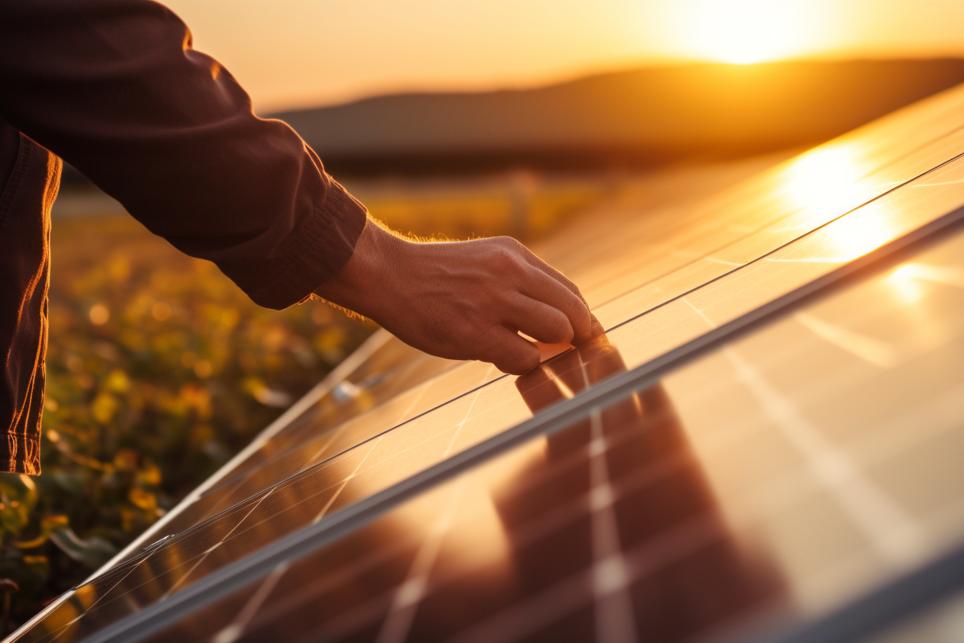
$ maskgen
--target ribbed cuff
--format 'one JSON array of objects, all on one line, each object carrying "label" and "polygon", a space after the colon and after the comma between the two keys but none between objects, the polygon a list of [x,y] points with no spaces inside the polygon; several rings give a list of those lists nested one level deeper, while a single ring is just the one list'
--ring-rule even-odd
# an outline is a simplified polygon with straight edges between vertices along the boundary
[{"label": "ribbed cuff", "polygon": [[330,179],[323,202],[294,230],[278,249],[277,257],[271,261],[271,281],[248,293],[254,301],[265,307],[280,309],[305,300],[323,282],[338,273],[350,258],[367,219],[367,209],[334,179]]},{"label": "ribbed cuff", "polygon": [[38,437],[19,433],[9,432],[5,434],[5,439],[0,441],[0,472],[24,474],[35,476],[41,474],[40,451],[41,442]]}]

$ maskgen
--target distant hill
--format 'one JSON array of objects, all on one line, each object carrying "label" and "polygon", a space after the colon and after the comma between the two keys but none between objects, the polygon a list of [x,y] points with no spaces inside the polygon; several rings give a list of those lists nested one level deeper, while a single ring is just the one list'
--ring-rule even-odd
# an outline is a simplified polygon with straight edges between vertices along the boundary
[{"label": "distant hill", "polygon": [[746,66],[694,64],[642,68],[595,75],[532,89],[465,93],[420,93],[378,96],[340,105],[287,112],[275,115],[291,123],[319,152],[331,169],[344,172],[471,170],[517,163],[560,168],[597,167],[603,164],[653,163],[690,156],[732,156],[816,143],[849,130],[880,115],[964,81],[964,59],[917,60],[793,61]]}]

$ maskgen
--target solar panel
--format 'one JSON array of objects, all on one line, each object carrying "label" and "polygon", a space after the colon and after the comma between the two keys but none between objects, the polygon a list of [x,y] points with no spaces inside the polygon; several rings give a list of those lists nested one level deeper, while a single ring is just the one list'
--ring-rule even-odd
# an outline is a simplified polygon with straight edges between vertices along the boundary
[{"label": "solar panel", "polygon": [[[881,136],[864,135],[859,145],[848,137],[771,172],[768,180],[764,177],[698,207],[667,209],[639,217],[638,198],[630,198],[621,220],[616,211],[620,205],[606,205],[606,219],[623,232],[618,237],[597,226],[568,231],[558,242],[548,244],[542,252],[576,278],[603,322],[610,326],[687,288],[706,281],[737,265],[731,255],[740,250],[745,257],[751,243],[760,253],[820,223],[822,217],[835,216],[941,162],[961,148],[962,131],[945,131],[948,127],[944,118],[942,128],[926,127],[930,109],[885,125],[892,133],[889,147],[880,142]],[[849,175],[836,178],[846,180],[846,190],[838,190],[817,200],[805,192],[814,186],[791,180],[816,162],[842,157],[850,164]],[[297,424],[298,430],[287,431],[300,439],[317,437],[319,426],[334,426],[329,418],[315,418]],[[918,128],[917,149],[891,140],[912,126]],[[432,407],[434,399],[412,408],[411,416]],[[712,256],[713,251],[730,250],[731,257]],[[796,190],[786,193],[788,175]],[[954,105],[964,107],[964,100],[957,96]],[[626,291],[634,295],[612,301]],[[627,245],[636,248],[631,254],[625,251]],[[947,105],[936,116],[944,117]]]},{"label": "solar panel", "polygon": [[[341,391],[330,385],[271,431],[164,525],[171,536],[115,565],[65,598],[24,633],[27,640],[72,639],[92,634],[135,636],[147,622],[181,634],[257,637],[270,629],[305,637],[398,637],[584,634],[616,639],[637,630],[641,619],[677,638],[727,627],[764,610],[783,624],[812,616],[922,561],[937,545],[929,504],[900,495],[911,483],[868,481],[863,471],[868,418],[890,427],[895,441],[919,438],[905,427],[955,417],[926,396],[945,395],[947,404],[964,400],[949,366],[960,362],[961,271],[958,233],[888,273],[868,279],[682,366],[624,398],[592,406],[592,396],[671,363],[787,303],[787,298],[821,287],[900,247],[953,225],[962,212],[964,91],[956,89],[796,159],[699,206],[636,217],[630,202],[611,206],[617,225],[584,236],[571,230],[546,246],[545,254],[573,275],[609,329],[607,346],[559,355],[533,377],[515,381],[477,363],[455,367],[419,358],[390,341],[348,372]],[[859,499],[894,512],[928,538],[883,561],[854,553],[863,545],[888,548],[870,537]],[[757,513],[776,532],[732,531],[752,513],[753,484],[767,486],[793,474],[802,509],[791,517],[766,506]],[[820,605],[813,575],[818,565],[793,527],[814,530],[833,570],[851,570]],[[685,548],[692,518],[708,541],[652,577],[653,547]],[[499,456],[495,448],[534,416],[548,431]],[[892,279],[908,296],[932,297],[932,309],[877,295]],[[699,631],[681,631],[671,613],[706,607]],[[629,485],[627,504],[596,489],[608,479]],[[532,527],[552,509],[580,528]],[[697,586],[707,563],[729,570],[709,589]],[[448,482],[430,477],[465,460],[476,467]],[[851,172],[822,192],[818,181],[825,166]],[[902,471],[911,451],[899,451],[904,461],[881,459],[881,474]],[[542,621],[513,617],[545,602],[548,616]],[[516,540],[533,529],[551,539],[537,547]],[[924,337],[951,352],[927,362]],[[405,498],[406,485],[415,478],[428,480],[426,492]],[[362,384],[374,378],[385,395],[366,400]],[[946,381],[913,386],[943,364]],[[660,473],[636,490],[631,481],[651,469]],[[957,538],[962,519],[949,513],[947,532]],[[740,456],[738,446],[753,443],[752,453]],[[954,486],[931,485],[933,496]],[[733,582],[733,596],[717,590]]]}]

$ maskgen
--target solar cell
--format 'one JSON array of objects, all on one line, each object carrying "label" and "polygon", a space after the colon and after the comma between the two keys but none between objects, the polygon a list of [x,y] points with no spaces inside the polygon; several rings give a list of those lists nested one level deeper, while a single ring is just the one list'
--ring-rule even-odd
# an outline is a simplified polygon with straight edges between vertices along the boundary
[{"label": "solar cell", "polygon": [[[385,434],[377,432],[384,422],[369,423],[368,415],[347,424],[341,444],[332,456],[282,484],[252,496],[151,551],[141,559],[120,567],[77,592],[75,599],[62,607],[65,614],[51,614],[51,623],[63,622],[68,611],[82,609],[84,616],[70,626],[74,633],[88,632],[141,605],[150,604],[281,537],[429,467],[530,417],[530,407],[516,395],[512,379],[502,378],[440,406],[436,410]],[[964,179],[964,162],[956,162],[941,168],[762,259],[613,330],[609,337],[632,368],[758,307],[845,264],[877,246],[899,238],[935,220],[945,221],[961,207],[959,182]],[[492,374],[485,374],[477,383],[486,384]],[[879,230],[868,242],[867,229]]]},{"label": "solar cell", "polygon": [[[957,492],[964,484],[958,456],[964,443],[959,411],[964,398],[964,229],[958,223],[951,234],[906,251],[856,279],[688,362],[641,381],[632,395],[574,414],[557,432],[530,441],[412,499],[307,556],[289,560],[262,578],[161,632],[161,638],[210,636],[219,641],[280,636],[288,640],[490,640],[529,639],[682,640],[766,632],[775,636],[921,564],[964,539],[964,504]],[[613,337],[564,355],[516,383],[516,396],[535,412],[624,370],[631,359],[620,341]]]}]

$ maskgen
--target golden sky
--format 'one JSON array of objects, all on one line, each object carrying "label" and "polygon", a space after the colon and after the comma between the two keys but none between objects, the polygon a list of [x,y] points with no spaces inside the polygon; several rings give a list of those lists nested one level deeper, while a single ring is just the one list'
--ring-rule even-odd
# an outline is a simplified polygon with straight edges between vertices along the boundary
[{"label": "golden sky", "polygon": [[206,0],[166,0],[192,26],[196,47],[219,58],[246,86],[261,110],[339,101],[363,95],[405,89],[456,89],[524,86],[602,69],[683,58],[745,63],[791,57],[964,55],[964,0]]}]

